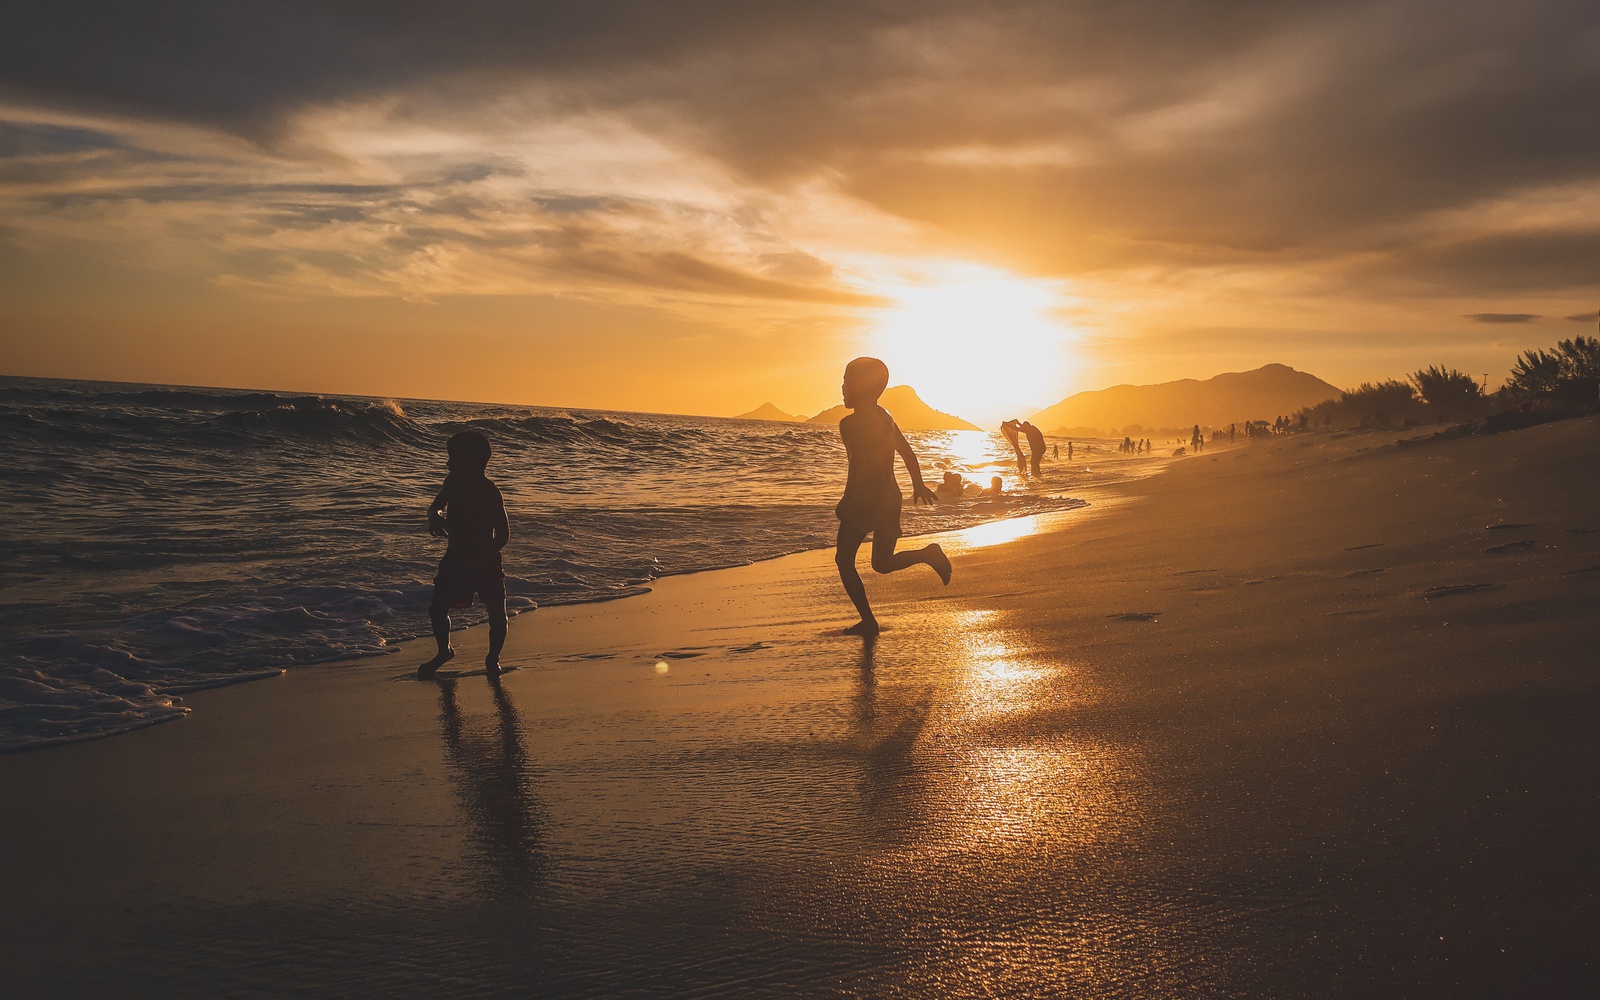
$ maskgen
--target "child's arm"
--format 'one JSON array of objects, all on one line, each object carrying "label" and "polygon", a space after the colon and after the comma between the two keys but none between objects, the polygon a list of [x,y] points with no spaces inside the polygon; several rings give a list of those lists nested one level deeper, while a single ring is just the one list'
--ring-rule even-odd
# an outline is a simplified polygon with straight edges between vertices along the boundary
[{"label": "child's arm", "polygon": [[494,520],[491,526],[492,534],[496,550],[500,550],[505,547],[509,539],[509,523],[502,496],[498,488],[490,487],[494,490],[495,502]]},{"label": "child's arm", "polygon": [[448,535],[448,527],[444,512],[447,502],[447,495],[450,485],[450,480],[448,476],[428,508],[428,525],[431,537],[444,537]]},{"label": "child's arm", "polygon": [[937,495],[924,484],[920,469],[920,465],[912,449],[896,424],[894,428],[895,440],[895,449],[901,457],[911,478],[913,487],[913,503],[937,504]]}]

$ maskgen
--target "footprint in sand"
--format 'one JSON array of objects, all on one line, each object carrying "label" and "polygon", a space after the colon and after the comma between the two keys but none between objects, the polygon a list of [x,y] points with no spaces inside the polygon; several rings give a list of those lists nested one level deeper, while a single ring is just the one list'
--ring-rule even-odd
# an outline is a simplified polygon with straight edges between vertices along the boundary
[{"label": "footprint in sand", "polygon": [[1183,571],[1179,571],[1173,574],[1175,576],[1182,576],[1209,573],[1215,573],[1220,572],[1220,568],[1209,568],[1207,569],[1196,569]]},{"label": "footprint in sand", "polygon": [[574,654],[560,658],[557,662],[574,662],[591,661],[611,659],[615,658],[616,654],[610,653],[585,653],[581,654]]},{"label": "footprint in sand", "polygon": [[773,648],[773,644],[760,641],[745,645],[734,647],[730,647],[729,651],[733,653],[748,653]]},{"label": "footprint in sand", "polygon": [[1484,531],[1511,530],[1521,529],[1530,527],[1530,525],[1525,523],[1515,523],[1507,522],[1488,525],[1484,526]]},{"label": "footprint in sand", "polygon": [[1596,573],[1600,573],[1600,565],[1581,568],[1565,572],[1563,575],[1576,575]]},{"label": "footprint in sand", "polygon": [[1467,584],[1442,586],[1430,588],[1424,591],[1422,596],[1427,600],[1452,597],[1494,589],[1496,585],[1487,583],[1473,583]]},{"label": "footprint in sand", "polygon": [[1567,529],[1565,533],[1577,535],[1587,535],[1600,533],[1600,529],[1588,527],[1576,527]]},{"label": "footprint in sand", "polygon": [[1483,551],[1487,554],[1502,554],[1511,552],[1522,551],[1536,547],[1537,542],[1524,539],[1500,544],[1488,547]]},{"label": "footprint in sand", "polygon": [[1386,572],[1386,569],[1379,567],[1352,571],[1346,575],[1351,576],[1364,576],[1381,574]]},{"label": "footprint in sand", "polygon": [[1161,612],[1131,612],[1127,613],[1119,613],[1106,616],[1108,619],[1122,621],[1152,622],[1156,621]]},{"label": "footprint in sand", "polygon": [[1345,551],[1356,551],[1374,548],[1383,546],[1386,543],[1368,543],[1365,544],[1347,547],[1346,546]]},{"label": "footprint in sand", "polygon": [[699,657],[707,654],[702,649],[682,649],[664,652],[656,654],[656,659],[669,659],[678,660]]}]

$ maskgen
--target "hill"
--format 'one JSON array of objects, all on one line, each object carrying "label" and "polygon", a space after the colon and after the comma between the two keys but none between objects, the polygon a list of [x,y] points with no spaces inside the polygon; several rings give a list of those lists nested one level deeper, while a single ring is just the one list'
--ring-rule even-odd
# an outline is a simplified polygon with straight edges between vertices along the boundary
[{"label": "hill", "polygon": [[1316,377],[1280,364],[1269,364],[1249,372],[1221,374],[1206,380],[1187,379],[1151,385],[1120,385],[1101,390],[1078,393],[1035,414],[1030,420],[1050,432],[1093,428],[1101,432],[1130,433],[1123,428],[1137,426],[1150,430],[1187,427],[1193,425],[1220,426],[1252,419],[1272,419],[1338,396],[1338,388]]},{"label": "hill", "polygon": [[[881,405],[893,415],[897,424],[904,430],[919,429],[944,430],[979,430],[976,426],[956,416],[936,410],[921,400],[910,386],[903,385],[887,388],[880,400]],[[809,422],[823,424],[836,424],[849,412],[842,404],[824,411],[811,418]]]},{"label": "hill", "polygon": [[776,421],[805,422],[806,418],[802,416],[790,414],[780,410],[772,403],[766,402],[755,409],[738,415],[734,419],[768,420]]}]

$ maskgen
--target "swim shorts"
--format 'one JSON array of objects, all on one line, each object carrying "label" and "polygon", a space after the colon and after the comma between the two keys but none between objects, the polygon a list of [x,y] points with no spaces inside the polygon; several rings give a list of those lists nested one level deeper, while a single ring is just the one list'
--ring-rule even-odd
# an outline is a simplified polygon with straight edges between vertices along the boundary
[{"label": "swim shorts", "polygon": [[898,538],[901,534],[901,516],[903,500],[897,490],[892,496],[888,494],[866,500],[848,497],[840,501],[836,508],[836,516],[844,526],[864,534],[871,533],[878,539]]},{"label": "swim shorts", "polygon": [[503,568],[500,553],[496,552],[484,559],[470,561],[453,557],[448,552],[441,562],[434,581],[433,604],[455,609],[471,607],[475,595],[480,596],[486,605],[504,604],[506,596]]}]

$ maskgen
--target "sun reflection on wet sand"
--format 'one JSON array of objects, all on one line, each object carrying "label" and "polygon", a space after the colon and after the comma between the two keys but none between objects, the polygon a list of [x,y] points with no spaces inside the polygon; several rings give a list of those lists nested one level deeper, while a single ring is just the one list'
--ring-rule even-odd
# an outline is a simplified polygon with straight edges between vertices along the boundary
[{"label": "sun reflection on wet sand", "polygon": [[988,547],[1012,541],[1034,534],[1039,528],[1039,514],[989,522],[957,532],[947,547],[952,552]]},{"label": "sun reflection on wet sand", "polygon": [[[889,921],[877,930],[898,940],[936,942],[873,974],[871,992],[901,996],[1062,995],[1080,987],[1093,996],[1123,973],[1116,957],[1148,915],[1123,913],[1115,900],[1078,898],[1089,876],[1138,853],[1146,808],[1144,779],[1133,751],[1080,719],[1104,701],[1086,664],[1039,643],[1036,633],[1005,610],[933,609],[916,626],[919,636],[937,637],[910,662],[869,648],[862,655],[856,704],[857,752],[862,756],[860,829],[878,849],[868,856],[856,886],[868,886],[875,913]],[[1062,918],[1067,913],[1100,915],[1094,922]],[[914,662],[916,673],[899,669]]]}]

